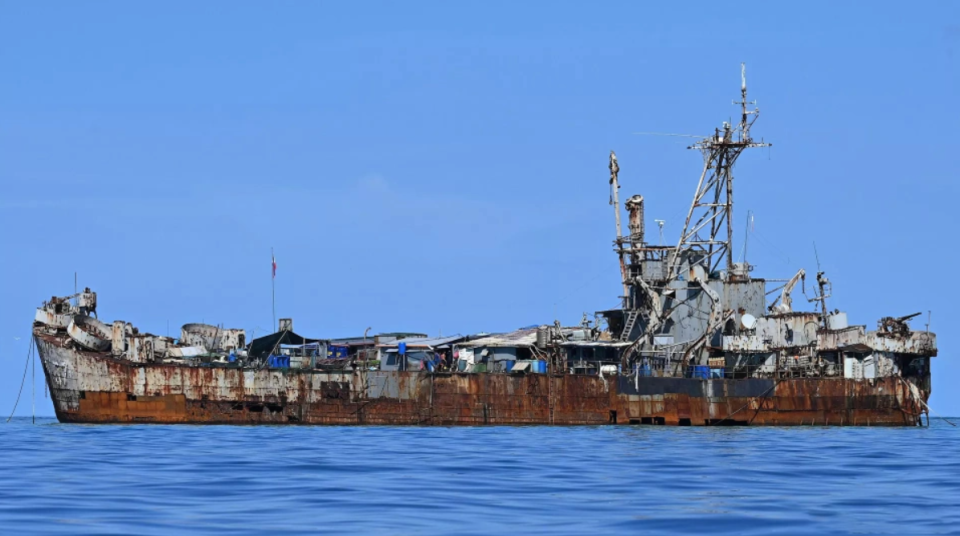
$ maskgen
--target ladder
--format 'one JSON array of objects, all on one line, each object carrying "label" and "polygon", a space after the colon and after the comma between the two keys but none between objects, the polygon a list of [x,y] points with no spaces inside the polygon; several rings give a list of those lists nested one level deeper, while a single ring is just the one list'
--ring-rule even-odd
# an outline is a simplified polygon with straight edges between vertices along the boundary
[{"label": "ladder", "polygon": [[625,321],[624,328],[620,335],[619,340],[622,341],[628,341],[631,333],[641,312],[637,309],[632,310],[630,310]]}]

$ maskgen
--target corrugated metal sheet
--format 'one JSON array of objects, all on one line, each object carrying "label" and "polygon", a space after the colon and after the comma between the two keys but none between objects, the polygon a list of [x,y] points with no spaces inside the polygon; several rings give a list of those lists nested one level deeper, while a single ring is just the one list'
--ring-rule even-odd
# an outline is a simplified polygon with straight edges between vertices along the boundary
[{"label": "corrugated metal sheet", "polygon": [[408,349],[413,347],[424,348],[434,348],[451,344],[461,340],[466,337],[458,334],[446,337],[424,338],[412,338],[392,341],[383,343],[377,345],[381,348],[396,348],[399,343],[404,343]]},{"label": "corrugated metal sheet", "polygon": [[536,341],[537,328],[532,329],[524,329],[502,334],[498,334],[469,341],[461,344],[461,346],[477,348],[480,347],[526,347],[533,346]]}]

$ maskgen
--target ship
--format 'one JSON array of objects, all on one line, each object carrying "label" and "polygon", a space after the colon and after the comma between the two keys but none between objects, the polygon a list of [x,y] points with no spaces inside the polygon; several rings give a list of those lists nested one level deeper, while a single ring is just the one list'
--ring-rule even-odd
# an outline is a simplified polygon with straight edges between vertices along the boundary
[{"label": "ship", "polygon": [[[917,314],[880,317],[875,329],[849,323],[847,313],[828,307],[834,289],[825,272],[817,268],[808,297],[805,269],[780,280],[753,277],[754,265],[733,259],[733,167],[744,150],[770,145],[750,135],[760,110],[749,99],[742,65],[738,123],[725,122],[689,147],[702,153],[704,165],[678,241],[665,245],[651,243],[645,234],[644,197],[635,194],[619,205],[619,163],[614,152],[609,155],[610,204],[614,206],[616,231],[612,246],[620,265],[619,306],[566,326],[555,320],[507,332],[431,337],[424,333],[380,333],[339,339],[305,337],[293,331],[293,319],[279,319],[276,332],[248,341],[244,330],[199,323],[183,325],[179,338],[144,333],[127,321],[100,321],[96,293],[88,289],[44,301],[34,315],[33,338],[59,422],[71,423],[301,424],[324,425],[461,425],[922,426],[931,390],[931,359],[937,355],[936,334],[910,327]],[[799,283],[810,310],[794,307],[794,293]],[[628,216],[626,233],[621,227],[621,212]]]}]

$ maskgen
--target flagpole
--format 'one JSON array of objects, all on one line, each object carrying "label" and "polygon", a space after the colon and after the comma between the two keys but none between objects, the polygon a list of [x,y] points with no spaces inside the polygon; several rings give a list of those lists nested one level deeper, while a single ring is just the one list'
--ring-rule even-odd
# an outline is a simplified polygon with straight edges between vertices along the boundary
[{"label": "flagpole", "polygon": [[272,299],[272,303],[273,325],[275,329],[277,325],[276,321],[275,302],[275,274],[276,266],[273,248],[271,248],[271,267]]}]

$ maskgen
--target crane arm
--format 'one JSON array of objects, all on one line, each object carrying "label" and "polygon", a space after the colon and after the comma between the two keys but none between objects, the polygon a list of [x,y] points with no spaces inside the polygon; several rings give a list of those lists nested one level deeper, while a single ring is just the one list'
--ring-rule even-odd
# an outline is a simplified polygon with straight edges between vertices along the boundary
[{"label": "crane arm", "polygon": [[649,284],[640,277],[636,277],[634,280],[644,293],[648,300],[648,305],[650,312],[651,323],[647,330],[650,331],[657,329],[662,321],[662,303],[660,295],[656,291],[651,288]]},{"label": "crane arm", "polygon": [[693,281],[698,284],[705,293],[710,297],[712,304],[710,315],[709,314],[707,333],[708,333],[717,327],[715,325],[722,314],[721,305],[721,299],[717,292],[708,286],[706,282],[699,278],[697,278]]},{"label": "crane arm", "polygon": [[806,271],[802,268],[784,285],[779,298],[779,305],[775,302],[770,308],[771,312],[782,313],[787,313],[792,312],[792,301],[791,294],[797,283],[805,280]]},{"label": "crane arm", "polygon": [[687,366],[690,362],[691,358],[705,346],[712,333],[721,328],[724,322],[733,316],[734,311],[723,311],[721,308],[721,299],[719,295],[702,280],[697,278],[693,281],[698,284],[710,298],[712,302],[712,306],[706,330],[686,349],[680,362],[678,362],[678,366]]},{"label": "crane arm", "polygon": [[645,345],[648,347],[652,344],[654,335],[663,323],[662,301],[659,293],[640,277],[635,277],[633,280],[642,291],[647,298],[647,307],[649,310],[649,322],[645,329],[644,335],[638,338],[629,346],[622,351],[625,367],[627,363],[626,359],[634,353],[639,348]]},{"label": "crane arm", "polygon": [[714,305],[715,306],[719,305],[721,300],[720,296],[701,279],[699,277],[694,280],[703,290],[710,298]]}]

